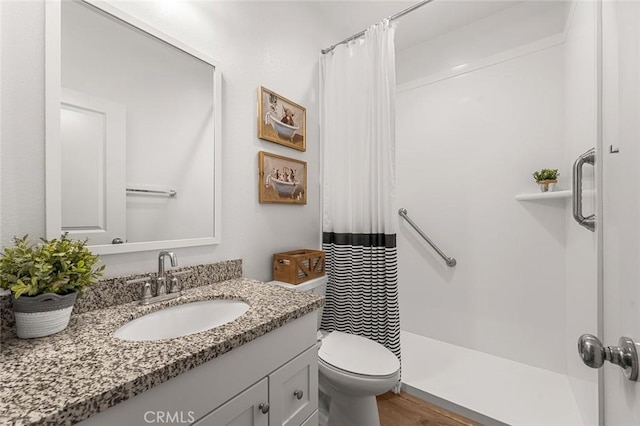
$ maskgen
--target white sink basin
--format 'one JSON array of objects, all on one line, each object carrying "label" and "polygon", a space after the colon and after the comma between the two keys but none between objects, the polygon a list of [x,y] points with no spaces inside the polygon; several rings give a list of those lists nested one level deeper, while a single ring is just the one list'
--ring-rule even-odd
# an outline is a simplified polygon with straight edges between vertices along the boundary
[{"label": "white sink basin", "polygon": [[127,323],[118,329],[114,334],[116,338],[132,341],[147,341],[174,338],[202,332],[230,322],[244,314],[250,308],[247,303],[235,300],[215,299],[188,303],[163,309],[143,316]]}]

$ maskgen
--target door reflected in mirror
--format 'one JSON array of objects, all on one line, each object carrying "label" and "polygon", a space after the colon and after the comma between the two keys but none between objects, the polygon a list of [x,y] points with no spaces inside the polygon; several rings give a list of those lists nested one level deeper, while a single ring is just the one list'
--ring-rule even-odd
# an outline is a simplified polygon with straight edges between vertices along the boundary
[{"label": "door reflected in mirror", "polygon": [[[59,220],[47,220],[47,234],[50,239],[64,232],[81,239],[87,238],[96,252],[111,253],[219,243],[218,192],[215,187],[219,182],[219,130],[215,121],[219,114],[219,74],[211,59],[110,6],[97,7],[82,1],[62,1],[59,5],[60,32],[59,135],[47,134],[47,143],[58,144],[60,171],[60,212],[52,211],[48,202],[47,215],[59,215]],[[51,150],[47,147],[47,166],[56,164],[48,160]],[[52,223],[59,223],[56,229],[49,229]]]}]

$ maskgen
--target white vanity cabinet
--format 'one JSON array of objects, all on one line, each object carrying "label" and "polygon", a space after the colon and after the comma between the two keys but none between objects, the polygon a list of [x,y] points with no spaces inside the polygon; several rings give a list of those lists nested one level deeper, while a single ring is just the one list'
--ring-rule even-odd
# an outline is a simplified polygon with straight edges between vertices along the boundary
[{"label": "white vanity cabinet", "polygon": [[[317,355],[316,341],[317,317],[316,312],[312,312],[209,361],[114,406],[83,421],[84,425],[104,425],[125,424],[129,426],[157,424],[194,424],[201,425],[317,426],[318,390]],[[259,404],[269,404],[268,411],[263,407]],[[158,351],[163,350],[159,343]],[[167,345],[174,343],[166,340]]]},{"label": "white vanity cabinet", "polygon": [[318,404],[317,363],[317,348],[313,346],[254,385],[199,420],[193,426],[301,426],[313,426],[313,416],[316,412]]}]

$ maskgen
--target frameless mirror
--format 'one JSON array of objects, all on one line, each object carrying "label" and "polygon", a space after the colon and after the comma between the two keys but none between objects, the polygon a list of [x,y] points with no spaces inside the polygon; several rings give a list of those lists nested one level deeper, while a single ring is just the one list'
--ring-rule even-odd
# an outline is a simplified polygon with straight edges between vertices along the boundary
[{"label": "frameless mirror", "polygon": [[94,252],[105,254],[219,243],[220,234],[220,160],[219,156],[220,136],[220,74],[211,60],[191,48],[111,6],[84,1],[61,1],[47,4],[47,238],[54,238],[66,232],[74,238],[86,239]]}]

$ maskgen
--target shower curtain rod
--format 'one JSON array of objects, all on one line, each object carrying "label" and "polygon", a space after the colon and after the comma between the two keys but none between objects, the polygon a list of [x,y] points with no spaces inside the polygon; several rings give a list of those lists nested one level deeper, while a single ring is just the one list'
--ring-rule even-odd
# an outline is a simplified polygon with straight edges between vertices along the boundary
[{"label": "shower curtain rod", "polygon": [[[392,21],[409,13],[433,1],[434,0],[423,0],[387,18]],[[334,50],[338,45],[344,44],[361,37],[366,33],[366,29],[355,34],[325,49],[320,50],[322,54],[328,53]]]}]

